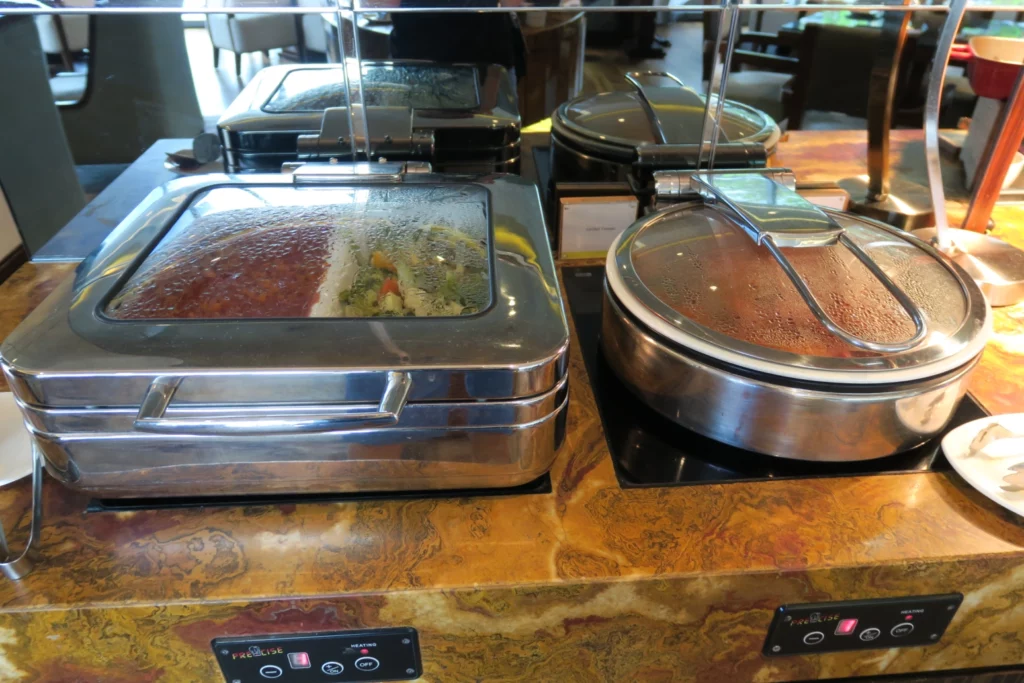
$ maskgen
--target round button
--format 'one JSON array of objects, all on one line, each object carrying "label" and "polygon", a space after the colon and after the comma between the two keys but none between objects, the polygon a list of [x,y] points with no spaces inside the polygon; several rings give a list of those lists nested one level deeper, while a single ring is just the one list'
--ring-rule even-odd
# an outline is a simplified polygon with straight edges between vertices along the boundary
[{"label": "round button", "polygon": [[815,645],[821,643],[825,638],[824,632],[819,631],[814,631],[804,635],[803,642],[808,645]]},{"label": "round button", "polygon": [[376,659],[372,657],[360,657],[354,661],[354,667],[362,671],[373,671],[380,667],[380,662]]},{"label": "round button", "polygon": [[279,667],[275,665],[265,665],[260,668],[259,672],[262,677],[270,679],[278,678],[283,675],[283,670]]},{"label": "round button", "polygon": [[330,675],[339,675],[344,671],[344,667],[341,663],[333,661],[328,661],[321,666],[323,673]]},{"label": "round button", "polygon": [[860,640],[865,642],[869,642],[877,639],[880,635],[880,629],[872,627],[863,630],[859,635]]},{"label": "round button", "polygon": [[893,627],[890,632],[893,637],[902,637],[911,633],[914,629],[914,624],[907,622],[903,622]]}]

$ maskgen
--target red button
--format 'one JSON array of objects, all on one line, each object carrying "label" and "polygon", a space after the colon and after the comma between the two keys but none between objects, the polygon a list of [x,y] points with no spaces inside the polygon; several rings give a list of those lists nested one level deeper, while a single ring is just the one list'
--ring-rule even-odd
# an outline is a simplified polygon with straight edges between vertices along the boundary
[{"label": "red button", "polygon": [[839,622],[835,631],[835,635],[849,635],[854,632],[858,623],[858,619],[844,619]]},{"label": "red button", "polygon": [[310,668],[311,665],[308,653],[302,652],[296,652],[292,653],[288,653],[287,657],[291,668],[294,669],[301,669]]}]

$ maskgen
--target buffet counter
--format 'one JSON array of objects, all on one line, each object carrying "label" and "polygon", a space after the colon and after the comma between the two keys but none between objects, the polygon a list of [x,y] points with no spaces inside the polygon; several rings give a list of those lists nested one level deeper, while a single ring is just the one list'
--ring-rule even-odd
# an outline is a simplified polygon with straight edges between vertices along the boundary
[{"label": "buffet counter", "polygon": [[[475,498],[391,499],[357,502],[86,512],[87,498],[47,480],[40,560],[34,572],[18,583],[0,581],[0,679],[16,681],[221,681],[210,640],[226,636],[399,626],[418,629],[425,681],[787,681],[1011,665],[1024,662],[1024,609],[1019,588],[1024,580],[1024,523],[968,487],[953,473],[924,473],[644,489],[619,487],[573,328],[567,434],[551,472],[551,492]],[[940,643],[927,647],[773,658],[760,654],[773,613],[782,604],[955,592],[966,597]],[[972,395],[990,412],[1024,411],[1024,306],[996,311],[996,334],[972,380]],[[780,144],[778,159],[805,180],[834,179],[863,172],[864,134],[794,133]],[[0,288],[0,337],[4,336],[74,268],[69,264],[27,264]],[[29,486],[24,482],[0,491],[0,509],[8,525],[21,514],[11,545],[21,547],[27,527]],[[996,219],[1002,236],[1024,246],[1024,209],[1000,208]],[[894,152],[906,147],[908,138],[897,136]]]}]

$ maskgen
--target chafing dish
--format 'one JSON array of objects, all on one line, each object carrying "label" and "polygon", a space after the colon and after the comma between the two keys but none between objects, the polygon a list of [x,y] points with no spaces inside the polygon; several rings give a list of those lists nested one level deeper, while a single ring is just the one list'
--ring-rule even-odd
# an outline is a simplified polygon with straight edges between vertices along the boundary
[{"label": "chafing dish", "polygon": [[[520,141],[520,119],[515,91],[506,69],[496,65],[444,64],[411,61],[363,62],[362,83],[365,118],[361,115],[358,100],[349,101],[344,69],[338,64],[274,66],[261,70],[239,95],[217,123],[227,172],[278,171],[284,163],[300,160],[350,159],[354,135],[358,149],[366,149],[367,126],[373,159],[429,161],[437,172],[518,172]],[[350,110],[355,112],[356,130],[352,130]]]},{"label": "chafing dish", "polygon": [[[655,171],[697,168],[706,98],[670,73],[636,73],[625,75],[632,90],[585,95],[560,105],[552,118],[552,182],[598,182],[629,181],[635,189],[647,188]],[[781,134],[774,120],[763,112],[735,101],[725,100],[721,123],[721,138],[716,148],[715,165],[719,168],[762,168],[774,151]],[[670,84],[653,85],[649,82],[658,76]]]},{"label": "chafing dish", "polygon": [[636,222],[621,235],[608,253],[601,344],[611,367],[640,398],[673,422],[725,443],[774,456],[808,460],[849,461],[882,457],[917,446],[939,433],[953,416],[991,331],[991,313],[984,297],[969,275],[930,246],[908,234],[871,219],[815,207],[795,193],[793,176],[781,169],[770,171],[661,172],[654,177],[664,208]]},{"label": "chafing dish", "polygon": [[110,497],[495,487],[527,482],[547,471],[562,437],[567,397],[567,327],[536,188],[513,175],[452,179],[396,164],[302,166],[293,174],[210,175],[179,179],[154,191],[1,346],[2,366],[50,473],[68,486]]}]

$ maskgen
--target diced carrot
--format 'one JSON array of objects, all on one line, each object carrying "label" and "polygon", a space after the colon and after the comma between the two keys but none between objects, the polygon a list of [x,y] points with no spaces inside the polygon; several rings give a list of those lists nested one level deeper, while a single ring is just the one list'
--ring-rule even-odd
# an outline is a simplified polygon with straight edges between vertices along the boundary
[{"label": "diced carrot", "polygon": [[378,301],[381,301],[388,293],[392,293],[401,296],[400,288],[398,282],[393,278],[386,278],[382,284],[378,293]]},{"label": "diced carrot", "polygon": [[389,258],[380,251],[374,251],[371,257],[371,265],[376,268],[382,269],[391,272],[396,272],[396,268]]}]

